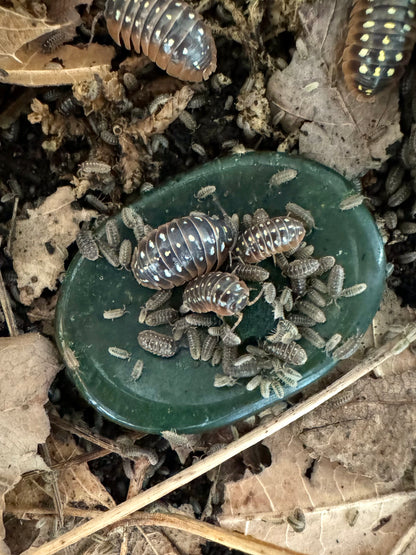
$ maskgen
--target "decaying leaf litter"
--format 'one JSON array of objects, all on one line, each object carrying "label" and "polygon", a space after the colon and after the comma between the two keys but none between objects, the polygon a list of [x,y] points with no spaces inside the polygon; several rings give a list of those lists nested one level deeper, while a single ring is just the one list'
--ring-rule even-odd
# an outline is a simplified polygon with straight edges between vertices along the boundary
[{"label": "decaying leaf litter", "polygon": [[[36,453],[36,445],[45,441],[48,431],[44,405],[49,384],[60,366],[52,343],[36,334],[39,330],[51,334],[51,317],[63,272],[75,249],[73,245],[79,225],[118,211],[130,193],[157,187],[165,178],[221,155],[253,149],[298,153],[325,163],[352,178],[361,178],[362,191],[382,233],[388,256],[395,269],[388,283],[399,291],[405,304],[414,302],[414,115],[414,69],[410,66],[399,95],[391,91],[374,103],[357,103],[344,89],[338,63],[349,2],[277,2],[209,1],[199,3],[199,9],[212,27],[219,52],[217,72],[204,84],[185,84],[156,70],[145,57],[118,50],[108,37],[103,19],[96,17],[103,3],[68,1],[45,3],[13,0],[0,10],[0,26],[15,29],[0,44],[1,89],[0,112],[1,231],[3,247],[2,273],[19,337],[4,340],[2,365],[14,380],[1,390],[4,417],[1,436],[9,456],[4,465],[13,457],[13,472],[2,470],[6,495],[6,542],[14,553],[44,543],[85,519],[168,477],[203,453],[211,453],[259,424],[258,417],[226,429],[194,437],[143,437],[106,422],[82,403],[60,373],[51,390],[47,411],[53,424],[52,434],[42,450],[43,462]],[[341,546],[343,553],[356,553],[366,534],[366,548],[386,553],[412,541],[412,516],[414,509],[413,453],[409,446],[413,427],[413,352],[407,351],[385,366],[263,444],[244,452],[167,499],[154,510],[213,519],[221,513],[220,524],[301,551]],[[119,553],[136,543],[136,551],[201,553],[200,542],[190,543],[190,534],[168,536],[157,528],[125,523],[82,540],[77,552],[102,552],[110,546]],[[398,299],[389,297],[365,339],[366,351],[384,344],[384,335],[415,319],[412,308],[400,308]],[[366,354],[358,353],[329,376],[331,381]],[[297,508],[305,515],[305,529],[301,533],[293,527]],[[344,482],[358,484],[348,496],[336,497]],[[332,474],[334,481],[326,499],[321,486]],[[47,51],[56,30],[58,43],[57,50]],[[277,474],[283,476],[280,489],[271,478]],[[233,507],[234,490],[237,494],[239,516]],[[16,422],[22,421],[22,433],[16,433]],[[70,484],[85,483],[81,491]],[[305,485],[315,490],[304,496]],[[10,425],[10,406],[16,414]],[[16,348],[23,360],[12,354]],[[17,488],[11,489],[25,472]],[[43,492],[35,500],[33,491]],[[9,334],[3,321],[3,335]]]}]

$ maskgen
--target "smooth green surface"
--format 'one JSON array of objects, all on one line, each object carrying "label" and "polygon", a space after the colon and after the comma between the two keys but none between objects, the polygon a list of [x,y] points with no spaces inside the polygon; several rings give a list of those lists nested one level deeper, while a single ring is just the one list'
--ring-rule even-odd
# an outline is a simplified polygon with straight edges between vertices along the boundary
[{"label": "smooth green surface", "polygon": [[[207,363],[192,360],[184,348],[172,359],[161,359],[141,350],[137,342],[137,333],[147,327],[137,322],[140,307],[154,291],[139,286],[131,273],[111,267],[103,258],[91,263],[76,254],[66,275],[57,312],[57,339],[61,351],[69,347],[79,361],[79,368],[70,372],[76,384],[85,398],[108,418],[128,427],[155,433],[172,428],[180,433],[194,433],[227,424],[255,413],[276,402],[276,397],[262,399],[258,389],[249,393],[241,383],[231,388],[213,388],[213,381],[220,368],[213,368]],[[350,183],[337,173],[315,162],[283,154],[254,152],[213,161],[173,180],[154,192],[149,193],[133,205],[149,224],[155,227],[173,218],[183,216],[196,209],[212,214],[219,213],[211,200],[196,201],[194,194],[200,187],[215,184],[221,202],[227,212],[252,213],[256,208],[263,207],[273,216],[285,214],[285,204],[291,200],[312,211],[318,227],[305,239],[316,247],[314,256],[334,255],[346,271],[345,287],[361,282],[369,284],[367,290],[359,296],[341,301],[326,308],[327,322],[314,328],[326,338],[339,331],[345,337],[365,331],[379,306],[385,282],[385,260],[382,242],[372,217],[364,205],[343,213],[338,207],[341,200],[353,192]],[[261,301],[247,310],[237,332],[243,337],[263,337],[273,328],[273,322],[270,307]],[[322,352],[303,342],[308,354],[308,363],[299,369],[304,375],[296,389],[287,389],[290,395],[322,376],[334,366],[334,361]],[[271,175],[284,168],[296,168],[299,174],[295,180],[272,189],[267,185]],[[102,311],[127,306],[128,313],[115,321],[103,320]],[[132,353],[131,361],[117,359],[108,354],[108,346],[118,346]],[[136,382],[131,381],[130,376],[134,363],[140,357],[144,362],[143,376]],[[273,270],[273,278],[276,283],[285,283],[279,272],[267,261],[261,264]],[[123,235],[134,241],[133,234],[119,222]]]}]

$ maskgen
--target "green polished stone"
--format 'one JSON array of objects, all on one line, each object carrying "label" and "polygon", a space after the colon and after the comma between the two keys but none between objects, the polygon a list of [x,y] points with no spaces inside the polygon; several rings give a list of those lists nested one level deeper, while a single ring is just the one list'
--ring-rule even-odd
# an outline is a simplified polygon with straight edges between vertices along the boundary
[{"label": "green polished stone", "polygon": [[[139,286],[130,272],[113,268],[103,258],[91,263],[76,254],[69,268],[62,289],[57,312],[57,342],[62,353],[71,349],[80,366],[68,370],[83,396],[98,410],[110,419],[124,426],[153,433],[174,429],[179,433],[195,433],[234,422],[268,407],[277,401],[275,395],[263,400],[258,389],[248,393],[243,382],[231,388],[213,388],[213,381],[220,368],[212,368],[209,363],[192,360],[187,349],[182,349],[172,359],[163,359],[142,351],[137,342],[137,333],[147,327],[138,323],[139,309],[154,291]],[[333,255],[346,271],[345,287],[361,282],[369,284],[367,290],[357,297],[342,299],[326,308],[327,322],[314,328],[326,338],[339,331],[345,338],[366,330],[379,306],[385,283],[385,259],[382,241],[371,215],[363,205],[343,213],[338,207],[341,200],[354,192],[350,183],[337,173],[317,163],[300,158],[276,153],[257,153],[253,152],[217,160],[179,176],[139,199],[132,206],[154,227],[197,209],[214,215],[218,210],[210,198],[199,201],[193,196],[201,187],[214,184],[221,203],[228,213],[252,213],[256,208],[263,207],[273,216],[285,214],[285,203],[296,202],[313,213],[318,227],[305,239],[316,247],[314,256]],[[274,326],[270,306],[261,301],[246,310],[237,332],[246,340],[264,337]],[[287,390],[290,395],[327,373],[336,363],[324,353],[301,340],[308,354],[308,361],[300,370],[303,376],[296,388]],[[296,179],[271,189],[267,183],[275,172],[294,167],[298,172]],[[112,321],[103,319],[103,311],[124,306],[129,310],[122,318]],[[107,352],[109,346],[117,346],[132,353],[131,360],[116,359]],[[144,371],[138,382],[130,379],[131,372],[137,358],[144,360]],[[268,260],[261,264],[270,269],[274,283],[282,284],[286,281]],[[117,216],[123,237],[135,240],[131,231],[124,227]],[[176,294],[176,306],[180,304],[179,290]]]}]

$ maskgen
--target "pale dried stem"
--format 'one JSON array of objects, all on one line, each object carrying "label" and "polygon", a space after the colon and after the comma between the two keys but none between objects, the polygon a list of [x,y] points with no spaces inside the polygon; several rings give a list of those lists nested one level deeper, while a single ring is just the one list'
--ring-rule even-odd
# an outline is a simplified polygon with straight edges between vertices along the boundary
[{"label": "pale dried stem", "polygon": [[346,374],[322,391],[317,393],[298,405],[294,406],[274,419],[263,424],[225,447],[161,483],[143,492],[101,515],[89,521],[36,549],[30,549],[24,553],[28,555],[50,555],[124,518],[136,511],[181,487],[245,450],[277,432],[310,412],[345,389],[389,359],[399,354],[408,347],[410,343],[416,339],[416,324],[409,324],[398,337],[373,352],[366,360],[361,362]]},{"label": "pale dried stem", "polygon": [[0,302],[6,321],[8,327],[9,333],[11,337],[18,336],[19,334],[16,323],[13,311],[10,302],[9,296],[4,283],[1,271],[0,269]]},{"label": "pale dried stem", "polygon": [[16,224],[17,211],[19,202],[19,197],[15,197],[11,221],[10,226],[9,234],[7,244],[7,252],[8,256],[10,256],[11,250],[11,246],[14,239],[15,230]]},{"label": "pale dried stem", "polygon": [[[73,424],[53,415],[50,415],[50,420],[51,424],[71,433],[105,449],[107,449],[122,456],[125,456],[125,447],[119,445],[118,443],[99,435],[93,434],[85,427],[79,425]],[[132,442],[146,435],[147,434],[137,433],[132,436]]]}]

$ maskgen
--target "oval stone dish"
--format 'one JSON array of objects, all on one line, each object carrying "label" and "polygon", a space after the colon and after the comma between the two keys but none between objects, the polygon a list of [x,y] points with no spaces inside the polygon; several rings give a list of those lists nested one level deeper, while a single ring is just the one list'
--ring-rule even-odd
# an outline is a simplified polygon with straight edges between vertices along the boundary
[{"label": "oval stone dish", "polygon": [[[85,399],[106,417],[123,426],[152,433],[171,430],[181,433],[197,433],[234,422],[273,405],[278,400],[273,393],[267,400],[261,397],[259,389],[247,392],[242,379],[236,386],[219,388],[213,387],[214,375],[222,371],[206,362],[192,360],[187,349],[181,349],[173,358],[163,359],[142,350],[137,343],[138,332],[149,327],[138,323],[140,308],[154,292],[138,285],[131,272],[114,268],[101,258],[93,263],[76,254],[70,266],[63,284],[56,317],[57,342],[73,380]],[[346,338],[366,330],[379,306],[385,283],[385,259],[382,241],[371,215],[363,205],[347,211],[339,210],[340,202],[354,192],[350,183],[334,171],[309,160],[277,153],[261,153],[254,152],[213,161],[171,180],[163,186],[144,195],[132,205],[153,228],[195,210],[218,215],[218,210],[210,198],[199,201],[193,196],[202,186],[215,185],[220,202],[229,214],[236,212],[240,217],[260,207],[265,208],[271,216],[284,215],[286,202],[295,202],[313,213],[317,228],[306,237],[307,242],[315,246],[314,257],[333,255],[346,271],[345,287],[361,282],[369,284],[367,290],[359,296],[342,299],[326,308],[327,321],[316,328],[326,339],[337,331]],[[244,311],[244,318],[237,330],[242,339],[254,342],[271,332],[274,326],[271,307],[262,300]],[[303,340],[299,343],[307,350],[308,362],[297,369],[303,374],[296,388],[287,388],[287,397],[326,374],[337,362]],[[298,171],[296,179],[273,188],[269,186],[269,178],[276,172],[292,167]],[[127,312],[123,317],[112,321],[103,319],[103,311],[124,306]],[[261,264],[271,271],[271,278],[280,288],[285,282],[278,269],[268,260]],[[117,359],[108,353],[109,346],[116,346],[133,353],[130,360]],[[143,359],[144,365],[143,375],[136,382],[130,377],[136,359]],[[135,241],[132,232],[124,226],[118,214],[116,218],[123,237]],[[165,333],[169,329],[152,328]],[[104,235],[103,227],[97,234]]]}]

